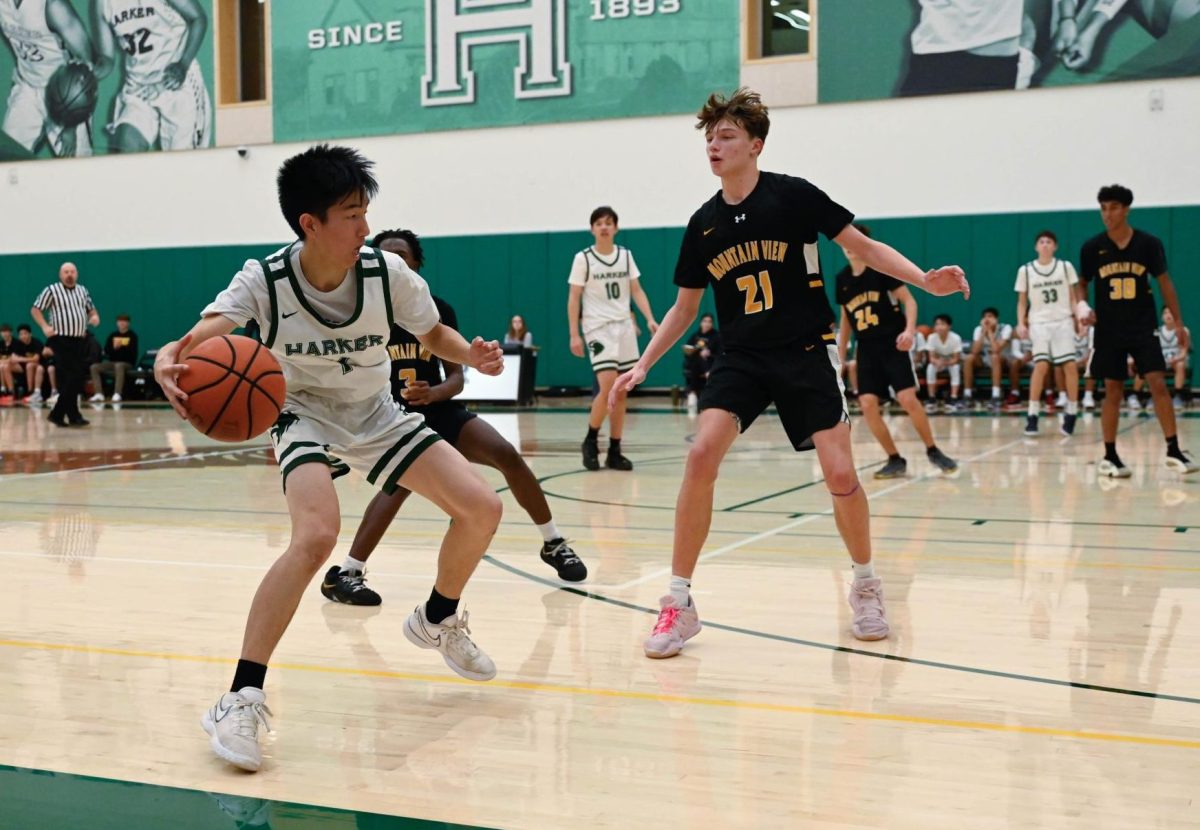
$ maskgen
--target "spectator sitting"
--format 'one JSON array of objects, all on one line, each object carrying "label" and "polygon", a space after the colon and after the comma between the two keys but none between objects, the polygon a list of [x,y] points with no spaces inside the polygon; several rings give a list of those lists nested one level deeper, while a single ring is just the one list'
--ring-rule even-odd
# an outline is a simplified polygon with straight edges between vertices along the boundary
[{"label": "spectator sitting", "polygon": [[504,345],[521,345],[528,348],[533,346],[533,340],[532,335],[528,330],[522,315],[514,315],[511,319],[507,332],[504,338]]},{"label": "spectator sitting", "polygon": [[90,369],[94,392],[89,402],[104,402],[102,374],[114,374],[114,389],[111,401],[119,404],[122,400],[126,373],[132,370],[138,359],[138,335],[130,329],[130,317],[126,313],[116,316],[117,329],[108,336],[103,349],[103,361],[92,363]]},{"label": "spectator sitting", "polygon": [[7,323],[0,325],[0,398],[8,397],[13,394],[14,385],[12,371],[14,365],[11,358],[14,343],[11,326]]},{"label": "spectator sitting", "polygon": [[707,313],[700,317],[699,327],[689,338],[683,347],[685,357],[684,368],[685,381],[688,392],[687,405],[694,408],[698,403],[698,396],[705,388],[709,374],[716,357],[721,351],[720,333],[715,329],[713,314]]},{"label": "spectator sitting", "polygon": [[31,327],[27,324],[20,324],[18,328],[17,340],[12,346],[12,356],[14,381],[24,380],[26,403],[42,403],[41,388],[44,371],[41,365],[41,359],[44,346],[41,341],[33,337]]}]

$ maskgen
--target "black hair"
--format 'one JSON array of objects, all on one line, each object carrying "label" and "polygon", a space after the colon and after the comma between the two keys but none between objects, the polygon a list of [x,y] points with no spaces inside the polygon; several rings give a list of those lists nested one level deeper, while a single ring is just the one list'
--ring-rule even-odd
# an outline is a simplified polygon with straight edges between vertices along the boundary
[{"label": "black hair", "polygon": [[28,331],[32,333],[31,325],[23,323],[18,326],[17,329],[18,334],[23,331]]},{"label": "black hair", "polygon": [[612,207],[608,206],[600,206],[593,210],[591,214],[589,225],[593,225],[602,218],[609,217],[612,219],[614,225],[619,225],[618,215]]},{"label": "black hair", "polygon": [[11,325],[7,323],[2,323],[4,324],[0,324],[0,331],[7,331],[11,332],[12,330]]},{"label": "black hair", "polygon": [[1117,202],[1124,206],[1129,207],[1132,203],[1134,198],[1133,193],[1130,189],[1119,184],[1113,184],[1102,187],[1099,191],[1097,198],[1100,203],[1112,201]]},{"label": "black hair", "polygon": [[424,255],[419,236],[413,231],[406,229],[392,229],[382,231],[376,234],[371,241],[371,247],[381,247],[384,242],[390,239],[398,239],[404,241],[408,246],[417,265],[417,271],[424,267]]},{"label": "black hair", "polygon": [[373,163],[351,148],[320,144],[288,159],[281,165],[277,178],[277,188],[280,207],[286,221],[299,238],[304,238],[304,232],[300,224],[301,215],[308,213],[324,222],[329,209],[350,197],[361,194],[369,200],[374,198],[378,191],[378,184],[372,172]]},{"label": "black hair", "polygon": [[981,314],[981,318],[990,314],[994,316],[999,319],[1000,314],[997,308],[993,307],[986,307]]},{"label": "black hair", "polygon": [[937,322],[943,320],[949,325],[953,325],[952,317],[948,314],[943,313],[935,316],[934,321]]},{"label": "black hair", "polygon": [[869,238],[872,236],[871,230],[867,225],[859,223],[854,223],[853,227],[859,231],[860,233]]},{"label": "black hair", "polygon": [[1035,243],[1039,241],[1043,237],[1051,239],[1057,246],[1058,240],[1054,232],[1047,230],[1041,230],[1035,238]]},{"label": "black hair", "polygon": [[706,312],[700,315],[700,319],[702,320],[706,318],[715,319],[714,315],[710,312]]}]

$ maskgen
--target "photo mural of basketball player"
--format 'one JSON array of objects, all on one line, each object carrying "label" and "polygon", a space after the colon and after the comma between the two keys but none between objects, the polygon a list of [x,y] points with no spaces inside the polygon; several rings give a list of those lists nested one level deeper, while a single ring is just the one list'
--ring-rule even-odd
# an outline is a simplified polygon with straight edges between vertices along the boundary
[{"label": "photo mural of basketball player", "polygon": [[212,0],[0,0],[0,32],[9,49],[0,49],[0,91],[6,100],[0,123],[0,161],[164,149],[186,149],[211,146],[213,54],[210,23]]}]

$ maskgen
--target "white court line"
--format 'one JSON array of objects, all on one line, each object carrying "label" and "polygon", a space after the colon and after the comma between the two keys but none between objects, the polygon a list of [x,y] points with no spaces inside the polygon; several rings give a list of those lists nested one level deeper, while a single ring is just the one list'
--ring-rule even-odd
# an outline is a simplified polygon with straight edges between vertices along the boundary
[{"label": "white court line", "polygon": [[[822,511],[806,515],[776,528],[759,533],[713,550],[699,556],[698,562],[706,561],[794,528],[833,515],[833,506]],[[627,582],[615,585],[586,585],[589,590],[604,590],[615,591],[624,590],[671,573],[671,567],[659,569]],[[867,495],[869,500],[878,498],[925,480],[943,477],[940,473],[928,473],[893,485]],[[977,461],[1023,443],[1023,439],[1018,439],[961,461],[959,469],[965,464]]]},{"label": "white court line", "polygon": [[[217,569],[234,569],[265,572],[274,563],[275,557],[261,565],[209,562],[96,556],[80,558],[76,561],[92,564],[110,563],[155,566],[166,566]],[[367,572],[373,578],[429,581],[434,577],[433,573],[418,574],[389,572],[371,569]],[[0,557],[44,559],[53,564],[57,564],[61,561],[56,557],[44,553],[0,551]],[[473,576],[470,582],[529,585],[529,580],[522,578],[490,578]]]},{"label": "white court line", "polygon": [[178,455],[165,456],[157,458],[147,458],[113,464],[57,470],[28,474],[16,473],[5,476],[0,476],[0,482],[10,480],[26,480],[49,476],[60,476],[73,473],[101,471],[150,464],[165,464],[192,459],[198,459],[260,451],[269,448],[269,444],[264,446],[246,447],[229,450],[221,450]]}]

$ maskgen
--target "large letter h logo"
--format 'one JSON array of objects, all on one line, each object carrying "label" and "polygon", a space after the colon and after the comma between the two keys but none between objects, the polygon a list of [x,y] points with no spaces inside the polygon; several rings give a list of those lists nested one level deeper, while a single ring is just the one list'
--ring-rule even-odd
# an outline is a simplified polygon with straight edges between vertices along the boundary
[{"label": "large letter h logo", "polygon": [[422,102],[424,106],[467,104],[475,102],[475,73],[472,69],[471,50],[475,45],[517,43],[519,60],[514,72],[514,95],[518,99],[564,96],[571,95],[571,67],[566,58],[566,0],[426,0],[426,72],[422,80]]}]

